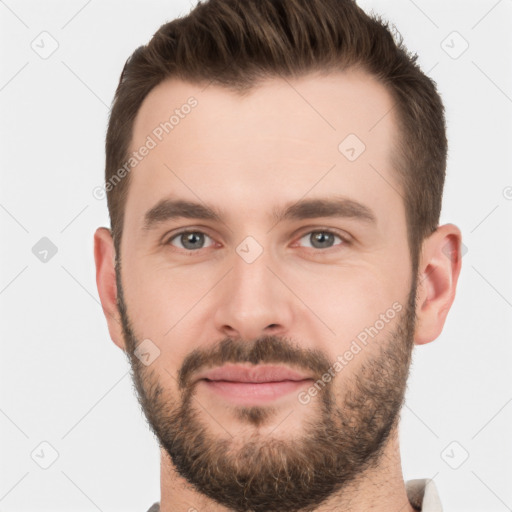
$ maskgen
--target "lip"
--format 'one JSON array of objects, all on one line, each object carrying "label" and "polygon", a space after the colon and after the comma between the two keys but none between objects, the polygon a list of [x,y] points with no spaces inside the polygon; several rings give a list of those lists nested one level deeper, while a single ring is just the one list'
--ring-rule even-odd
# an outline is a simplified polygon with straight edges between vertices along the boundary
[{"label": "lip", "polygon": [[312,379],[314,377],[299,372],[288,367],[275,365],[261,365],[252,367],[237,365],[223,365],[225,366],[209,369],[199,373],[196,380],[206,379],[212,381],[225,381],[243,383],[265,383],[285,381],[300,381]]},{"label": "lip", "polygon": [[302,374],[297,371],[287,367],[270,365],[262,365],[255,367],[246,367],[238,365],[226,365],[224,366],[207,370],[199,374],[197,382],[214,394],[223,398],[231,403],[242,405],[254,405],[263,404],[298,391],[313,380],[311,376]]}]

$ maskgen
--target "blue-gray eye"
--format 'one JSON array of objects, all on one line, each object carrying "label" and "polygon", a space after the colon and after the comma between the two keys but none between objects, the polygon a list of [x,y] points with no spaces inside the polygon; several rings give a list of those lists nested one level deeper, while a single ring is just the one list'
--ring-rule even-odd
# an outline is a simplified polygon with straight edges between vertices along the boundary
[{"label": "blue-gray eye", "polygon": [[170,239],[168,243],[175,245],[174,241],[179,243],[177,247],[188,250],[196,250],[204,248],[205,240],[208,239],[212,240],[209,236],[197,231],[183,232],[176,235]]},{"label": "blue-gray eye", "polygon": [[308,246],[317,249],[323,249],[332,247],[336,238],[343,242],[344,240],[338,235],[329,231],[321,230],[309,232],[299,240],[306,240],[311,244]]}]

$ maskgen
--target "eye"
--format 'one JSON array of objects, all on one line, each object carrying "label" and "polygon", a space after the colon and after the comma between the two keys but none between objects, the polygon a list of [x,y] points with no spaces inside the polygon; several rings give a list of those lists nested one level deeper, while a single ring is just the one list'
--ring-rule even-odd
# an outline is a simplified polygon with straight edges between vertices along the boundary
[{"label": "eye", "polygon": [[206,238],[212,242],[214,241],[207,235],[199,231],[185,231],[172,236],[166,243],[174,246],[188,251],[192,251],[204,248]]},{"label": "eye", "polygon": [[[346,244],[350,243],[346,239],[335,233],[331,231],[325,230],[315,230],[317,231],[312,231],[303,236],[299,239],[299,243],[304,240],[305,241],[306,247],[310,247],[316,249],[328,249],[334,246],[335,238]],[[311,245],[307,245],[308,243]]]}]

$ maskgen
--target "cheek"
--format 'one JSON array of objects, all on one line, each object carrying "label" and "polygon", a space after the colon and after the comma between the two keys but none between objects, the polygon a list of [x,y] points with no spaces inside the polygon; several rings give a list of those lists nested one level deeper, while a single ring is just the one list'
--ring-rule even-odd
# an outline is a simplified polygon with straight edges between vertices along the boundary
[{"label": "cheek", "polygon": [[[173,376],[181,363],[200,339],[200,335],[205,327],[201,314],[206,303],[206,295],[219,279],[219,269],[191,265],[178,268],[157,262],[153,259],[139,256],[128,259],[122,270],[126,305],[138,340],[150,339],[159,348],[161,357],[155,362],[159,366],[163,365]],[[162,376],[167,373],[162,369]]]},{"label": "cheek", "polygon": [[[303,267],[293,273],[288,272],[286,279],[298,296],[309,306],[304,312],[313,324],[318,324],[317,316],[334,332],[334,336],[327,335],[326,339],[334,340],[337,352],[331,356],[332,360],[349,348],[351,342],[359,336],[364,340],[366,330],[377,325],[379,333],[374,339],[379,339],[394,328],[398,310],[405,309],[409,290],[407,277],[402,273],[396,278],[396,268],[377,266],[372,264],[359,262],[358,264],[343,266],[332,266],[314,274]],[[325,347],[331,352],[332,344],[326,342]],[[384,325],[381,319],[381,315],[385,315]]]},{"label": "cheek", "polygon": [[345,310],[349,314],[359,311],[369,314],[377,311],[383,306],[387,306],[387,302],[396,300],[405,288],[405,280],[396,278],[396,273],[393,269],[384,267],[381,261],[376,264],[366,261],[362,261],[345,265],[332,265],[319,272],[308,272],[307,269],[302,269],[290,277],[290,282],[302,290],[302,296],[322,310],[331,315],[338,315]]},{"label": "cheek", "polygon": [[215,277],[213,268],[207,268],[203,265],[191,265],[173,266],[163,257],[146,256],[140,254],[127,259],[126,268],[123,262],[123,283],[132,305],[136,312],[138,317],[168,323],[177,317],[184,314],[184,310],[191,308],[205,292],[211,287]]}]

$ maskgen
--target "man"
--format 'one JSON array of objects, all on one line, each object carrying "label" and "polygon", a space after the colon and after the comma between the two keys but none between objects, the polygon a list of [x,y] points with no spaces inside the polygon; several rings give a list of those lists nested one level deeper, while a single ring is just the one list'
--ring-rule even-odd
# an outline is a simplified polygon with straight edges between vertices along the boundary
[{"label": "man", "polygon": [[147,46],[139,48],[126,63],[114,100],[106,141],[106,187],[112,229],[99,228],[94,236],[97,284],[112,340],[127,354],[142,409],[161,446],[161,498],[150,511],[385,511],[442,510],[433,480],[403,481],[397,429],[413,348],[438,338],[453,300],[460,269],[461,231],[452,224],[438,226],[447,155],[443,106],[433,82],[423,74],[400,42],[393,39],[384,21],[369,17],[351,0],[211,0],[198,5],[189,15],[162,26]]}]

